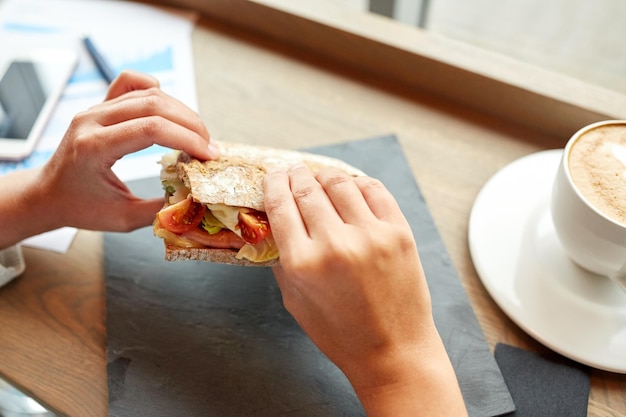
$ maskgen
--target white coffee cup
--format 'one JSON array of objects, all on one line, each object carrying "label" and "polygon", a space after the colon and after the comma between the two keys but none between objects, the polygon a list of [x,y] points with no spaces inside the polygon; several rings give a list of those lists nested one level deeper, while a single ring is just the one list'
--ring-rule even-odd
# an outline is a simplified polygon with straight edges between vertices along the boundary
[{"label": "white coffee cup", "polygon": [[590,272],[611,278],[626,292],[626,120],[611,120],[594,123],[577,131],[566,144],[556,177],[552,194],[551,211],[555,229],[565,251],[574,262]]}]

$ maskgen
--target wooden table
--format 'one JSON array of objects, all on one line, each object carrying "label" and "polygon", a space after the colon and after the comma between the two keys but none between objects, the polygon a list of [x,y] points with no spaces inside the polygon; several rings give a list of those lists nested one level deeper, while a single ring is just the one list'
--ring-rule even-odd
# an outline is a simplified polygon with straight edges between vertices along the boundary
[{"label": "wooden table", "polygon": [[[398,137],[472,303],[490,345],[503,342],[541,353],[550,352],[520,330],[494,303],[479,280],[470,258],[467,241],[468,217],[476,194],[489,177],[512,160],[535,151],[563,146],[567,138],[543,133],[418,91],[411,92],[392,82],[382,81],[322,58],[204,19],[194,31],[193,38],[200,114],[215,138],[290,148],[329,144],[393,133]],[[102,236],[99,232],[80,231],[68,253],[62,255],[26,248],[27,270],[23,276],[0,290],[0,373],[66,416],[107,416],[107,385],[105,356],[106,336],[102,249]],[[589,416],[626,416],[626,376],[592,370]]]}]

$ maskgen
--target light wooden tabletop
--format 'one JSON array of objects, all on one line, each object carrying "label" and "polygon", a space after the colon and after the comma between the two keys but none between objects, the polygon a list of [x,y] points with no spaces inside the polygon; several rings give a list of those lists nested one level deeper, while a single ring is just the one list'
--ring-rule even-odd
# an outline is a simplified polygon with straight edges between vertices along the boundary
[{"label": "light wooden tabletop", "polygon": [[[214,137],[226,140],[290,148],[329,144],[393,133],[397,135],[471,301],[490,346],[502,342],[545,354],[549,351],[520,330],[494,303],[479,280],[470,258],[467,240],[468,217],[476,194],[491,175],[514,159],[540,150],[562,147],[568,138],[549,136],[425,94],[408,92],[388,81],[375,79],[298,50],[294,50],[208,20],[202,20],[193,34],[196,77],[200,114]],[[23,276],[0,290],[0,373],[65,415],[74,417],[107,416],[107,385],[105,355],[106,337],[104,287],[101,233],[80,230],[68,254],[58,254],[30,249],[25,250],[27,269]],[[626,376],[592,370],[589,416],[626,416]]]}]

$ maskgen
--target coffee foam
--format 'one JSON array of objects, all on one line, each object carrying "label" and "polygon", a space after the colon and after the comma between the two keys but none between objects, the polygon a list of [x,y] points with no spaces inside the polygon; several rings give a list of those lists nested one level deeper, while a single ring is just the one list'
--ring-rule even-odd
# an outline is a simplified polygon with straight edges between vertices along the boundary
[{"label": "coffee foam", "polygon": [[568,161],[570,174],[577,188],[595,208],[619,223],[626,225],[626,124],[614,124],[597,127],[582,134],[571,147]]}]

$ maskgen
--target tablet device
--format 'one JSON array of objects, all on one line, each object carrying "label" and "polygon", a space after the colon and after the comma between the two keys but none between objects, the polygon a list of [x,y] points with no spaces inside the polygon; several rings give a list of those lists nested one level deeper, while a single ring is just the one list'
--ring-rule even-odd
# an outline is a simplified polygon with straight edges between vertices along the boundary
[{"label": "tablet device", "polygon": [[0,159],[9,160],[19,160],[28,156],[33,150],[51,114],[76,66],[78,58],[77,51],[70,49],[36,49],[17,53],[10,56],[0,56]]}]

